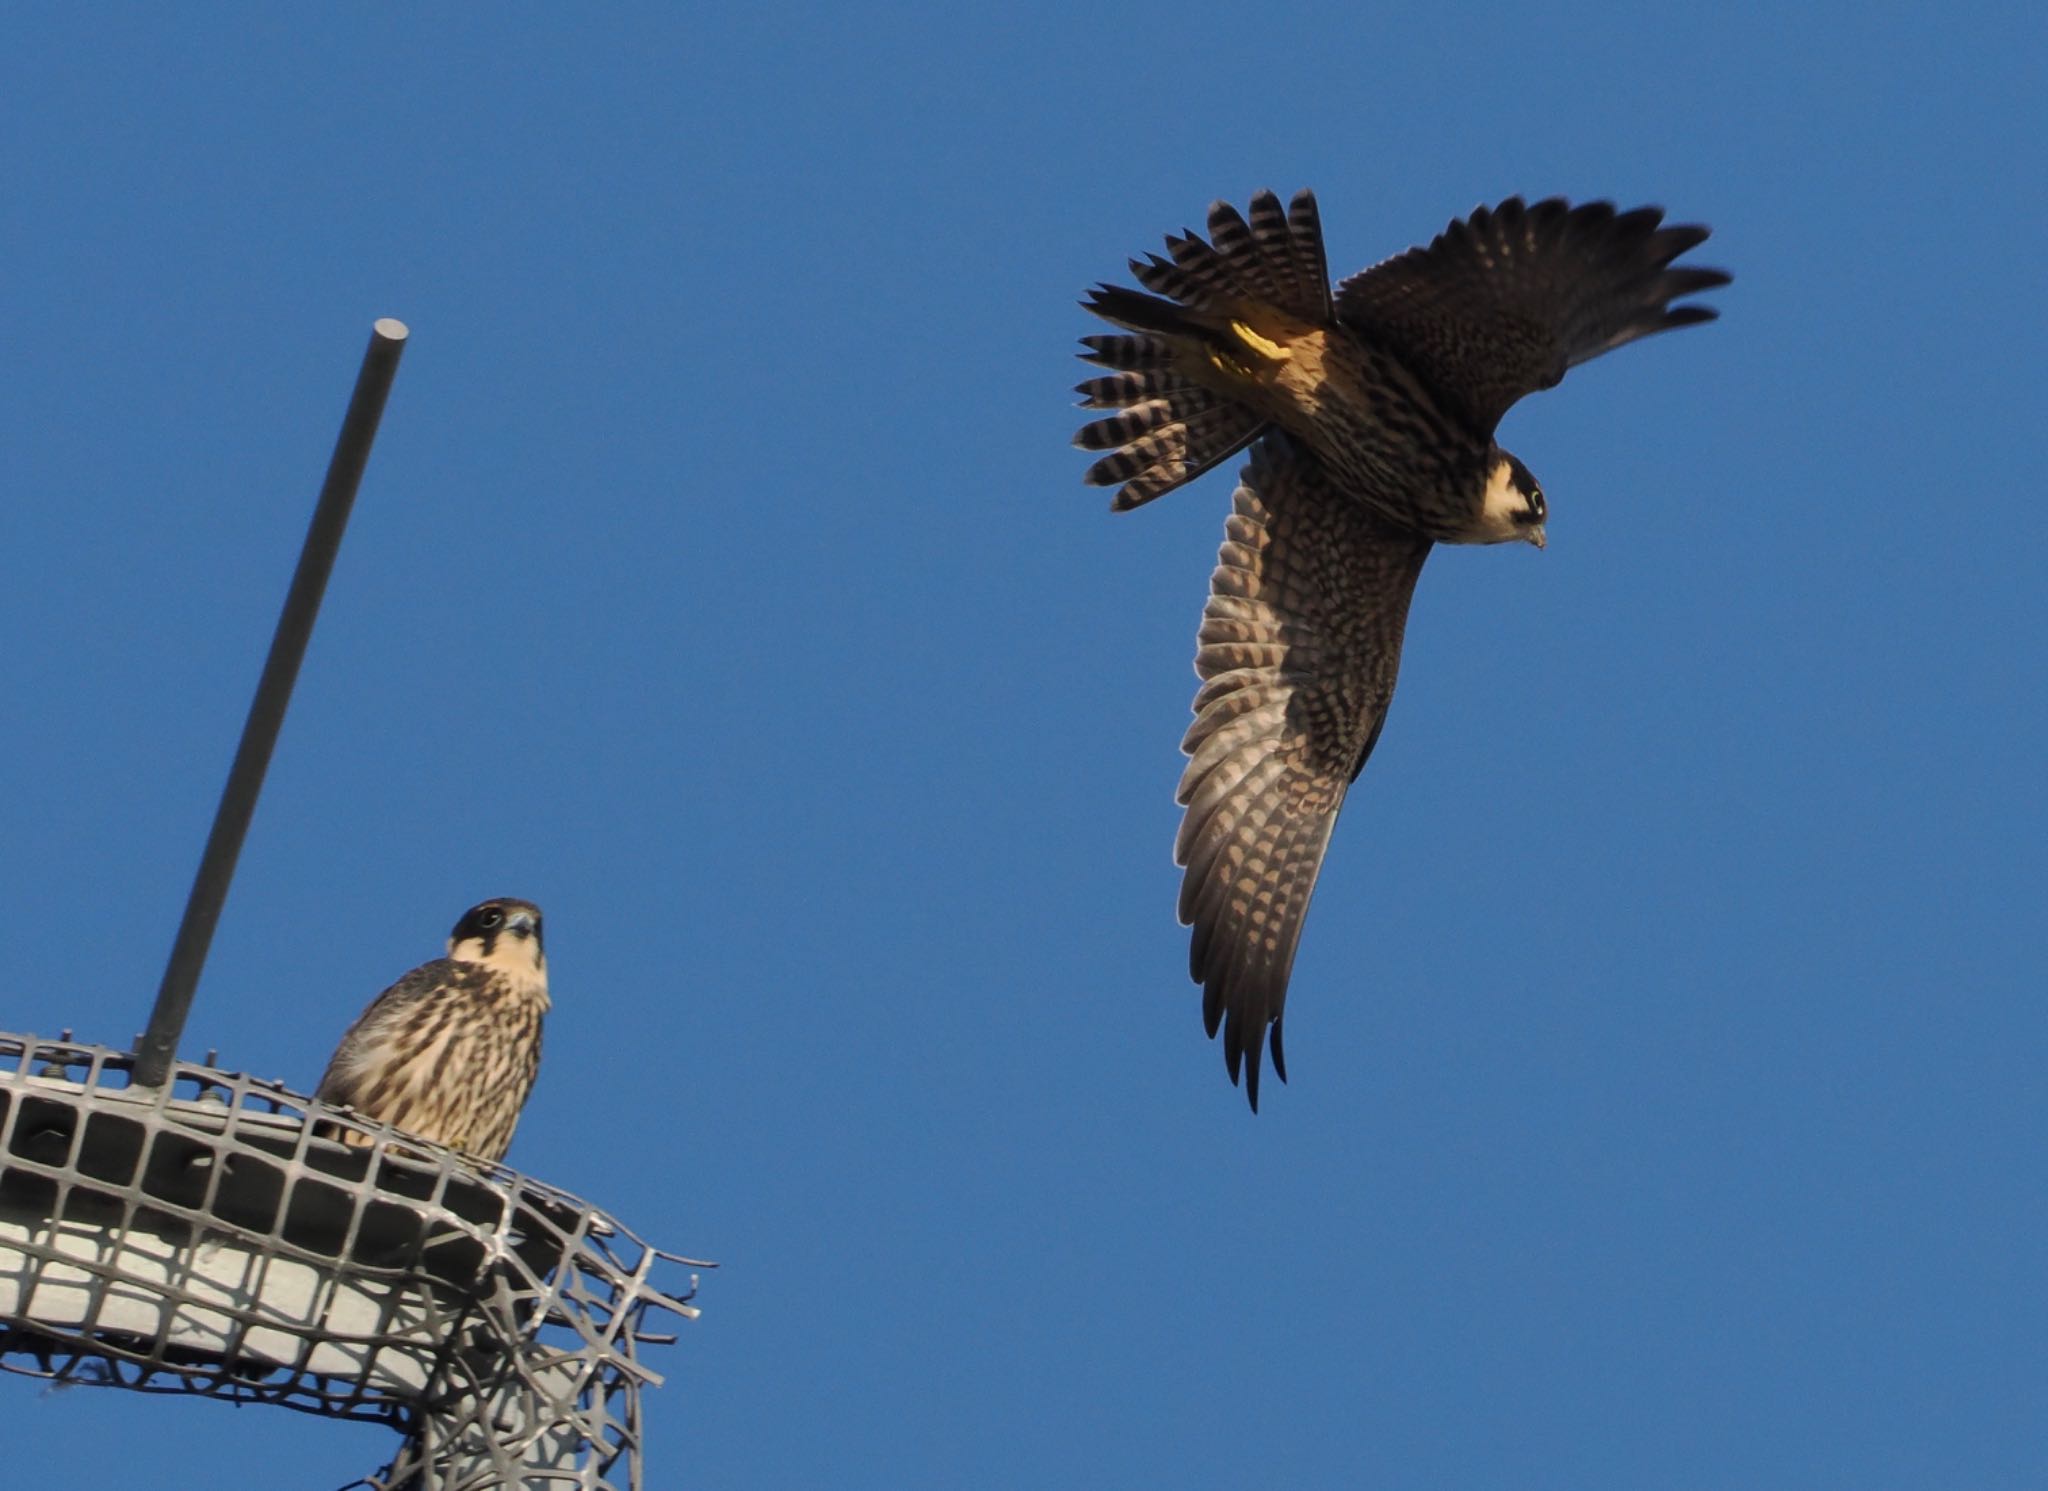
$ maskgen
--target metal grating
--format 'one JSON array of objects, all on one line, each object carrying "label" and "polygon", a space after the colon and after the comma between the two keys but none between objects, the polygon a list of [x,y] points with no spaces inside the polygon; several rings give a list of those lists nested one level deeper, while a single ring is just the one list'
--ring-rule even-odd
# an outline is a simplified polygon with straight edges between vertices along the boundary
[{"label": "metal grating", "polygon": [[[642,1487],[640,1388],[661,1381],[639,1361],[639,1347],[675,1339],[648,1331],[649,1316],[694,1317],[695,1262],[657,1249],[573,1195],[316,1103],[277,1084],[181,1062],[163,1088],[131,1086],[133,1056],[101,1047],[0,1033],[0,1367],[61,1381],[191,1393],[387,1423],[408,1437],[392,1464],[359,1484],[382,1490],[519,1486]],[[312,1135],[309,1116],[362,1137],[363,1148]]]}]

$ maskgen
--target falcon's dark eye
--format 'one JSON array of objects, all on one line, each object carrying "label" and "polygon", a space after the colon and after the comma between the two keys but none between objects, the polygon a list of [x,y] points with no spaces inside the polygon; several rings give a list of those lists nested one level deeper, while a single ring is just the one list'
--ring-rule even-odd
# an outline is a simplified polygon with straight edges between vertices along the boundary
[{"label": "falcon's dark eye", "polygon": [[1540,519],[1546,515],[1546,502],[1540,489],[1531,493],[1530,504],[1532,512]]},{"label": "falcon's dark eye", "polygon": [[480,911],[476,918],[476,923],[479,928],[486,931],[493,930],[502,925],[504,921],[504,914],[501,909],[493,907]]}]

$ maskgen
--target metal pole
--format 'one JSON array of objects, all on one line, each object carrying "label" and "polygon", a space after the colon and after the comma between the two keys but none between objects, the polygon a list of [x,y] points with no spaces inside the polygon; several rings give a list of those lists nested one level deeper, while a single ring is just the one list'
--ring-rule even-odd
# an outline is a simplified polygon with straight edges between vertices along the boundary
[{"label": "metal pole", "polygon": [[139,1087],[160,1087],[165,1083],[257,800],[408,333],[404,323],[386,317],[374,323],[372,335],[192,888],[147,1029],[140,1043],[133,1081]]}]

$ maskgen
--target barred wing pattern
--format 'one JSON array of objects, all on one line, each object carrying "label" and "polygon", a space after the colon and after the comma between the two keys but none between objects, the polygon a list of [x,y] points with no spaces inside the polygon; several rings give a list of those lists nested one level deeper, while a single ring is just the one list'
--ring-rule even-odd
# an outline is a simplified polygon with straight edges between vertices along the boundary
[{"label": "barred wing pattern", "polygon": [[1183,748],[1190,757],[1177,794],[1186,811],[1176,845],[1176,862],[1185,866],[1179,917],[1192,927],[1190,973],[1204,988],[1204,1019],[1212,1038],[1222,1028],[1226,1066],[1234,1084],[1243,1072],[1251,1107],[1257,1110],[1262,1048],[1270,1025],[1273,1068],[1286,1081],[1281,1020],[1291,965],[1332,828],[1346,792],[1378,738],[1394,688],[1408,606],[1431,543],[1385,523],[1331,487],[1315,457],[1277,431],[1257,444],[1237,490],[1199,635],[1196,669],[1202,681]]}]

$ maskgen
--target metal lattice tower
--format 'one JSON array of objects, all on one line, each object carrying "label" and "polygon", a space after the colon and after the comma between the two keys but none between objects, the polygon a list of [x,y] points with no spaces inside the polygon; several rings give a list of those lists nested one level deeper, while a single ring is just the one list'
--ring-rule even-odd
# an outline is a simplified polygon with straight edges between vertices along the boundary
[{"label": "metal lattice tower", "polygon": [[[393,1463],[360,1484],[384,1491],[526,1486],[642,1487],[640,1388],[661,1382],[639,1359],[653,1316],[695,1317],[693,1262],[652,1247],[597,1209],[543,1184],[318,1104],[275,1084],[182,1062],[163,1088],[132,1087],[134,1056],[101,1047],[0,1033],[0,1367],[62,1381],[204,1395],[386,1423],[408,1435]],[[367,1148],[314,1136],[311,1120],[359,1135]]]}]

